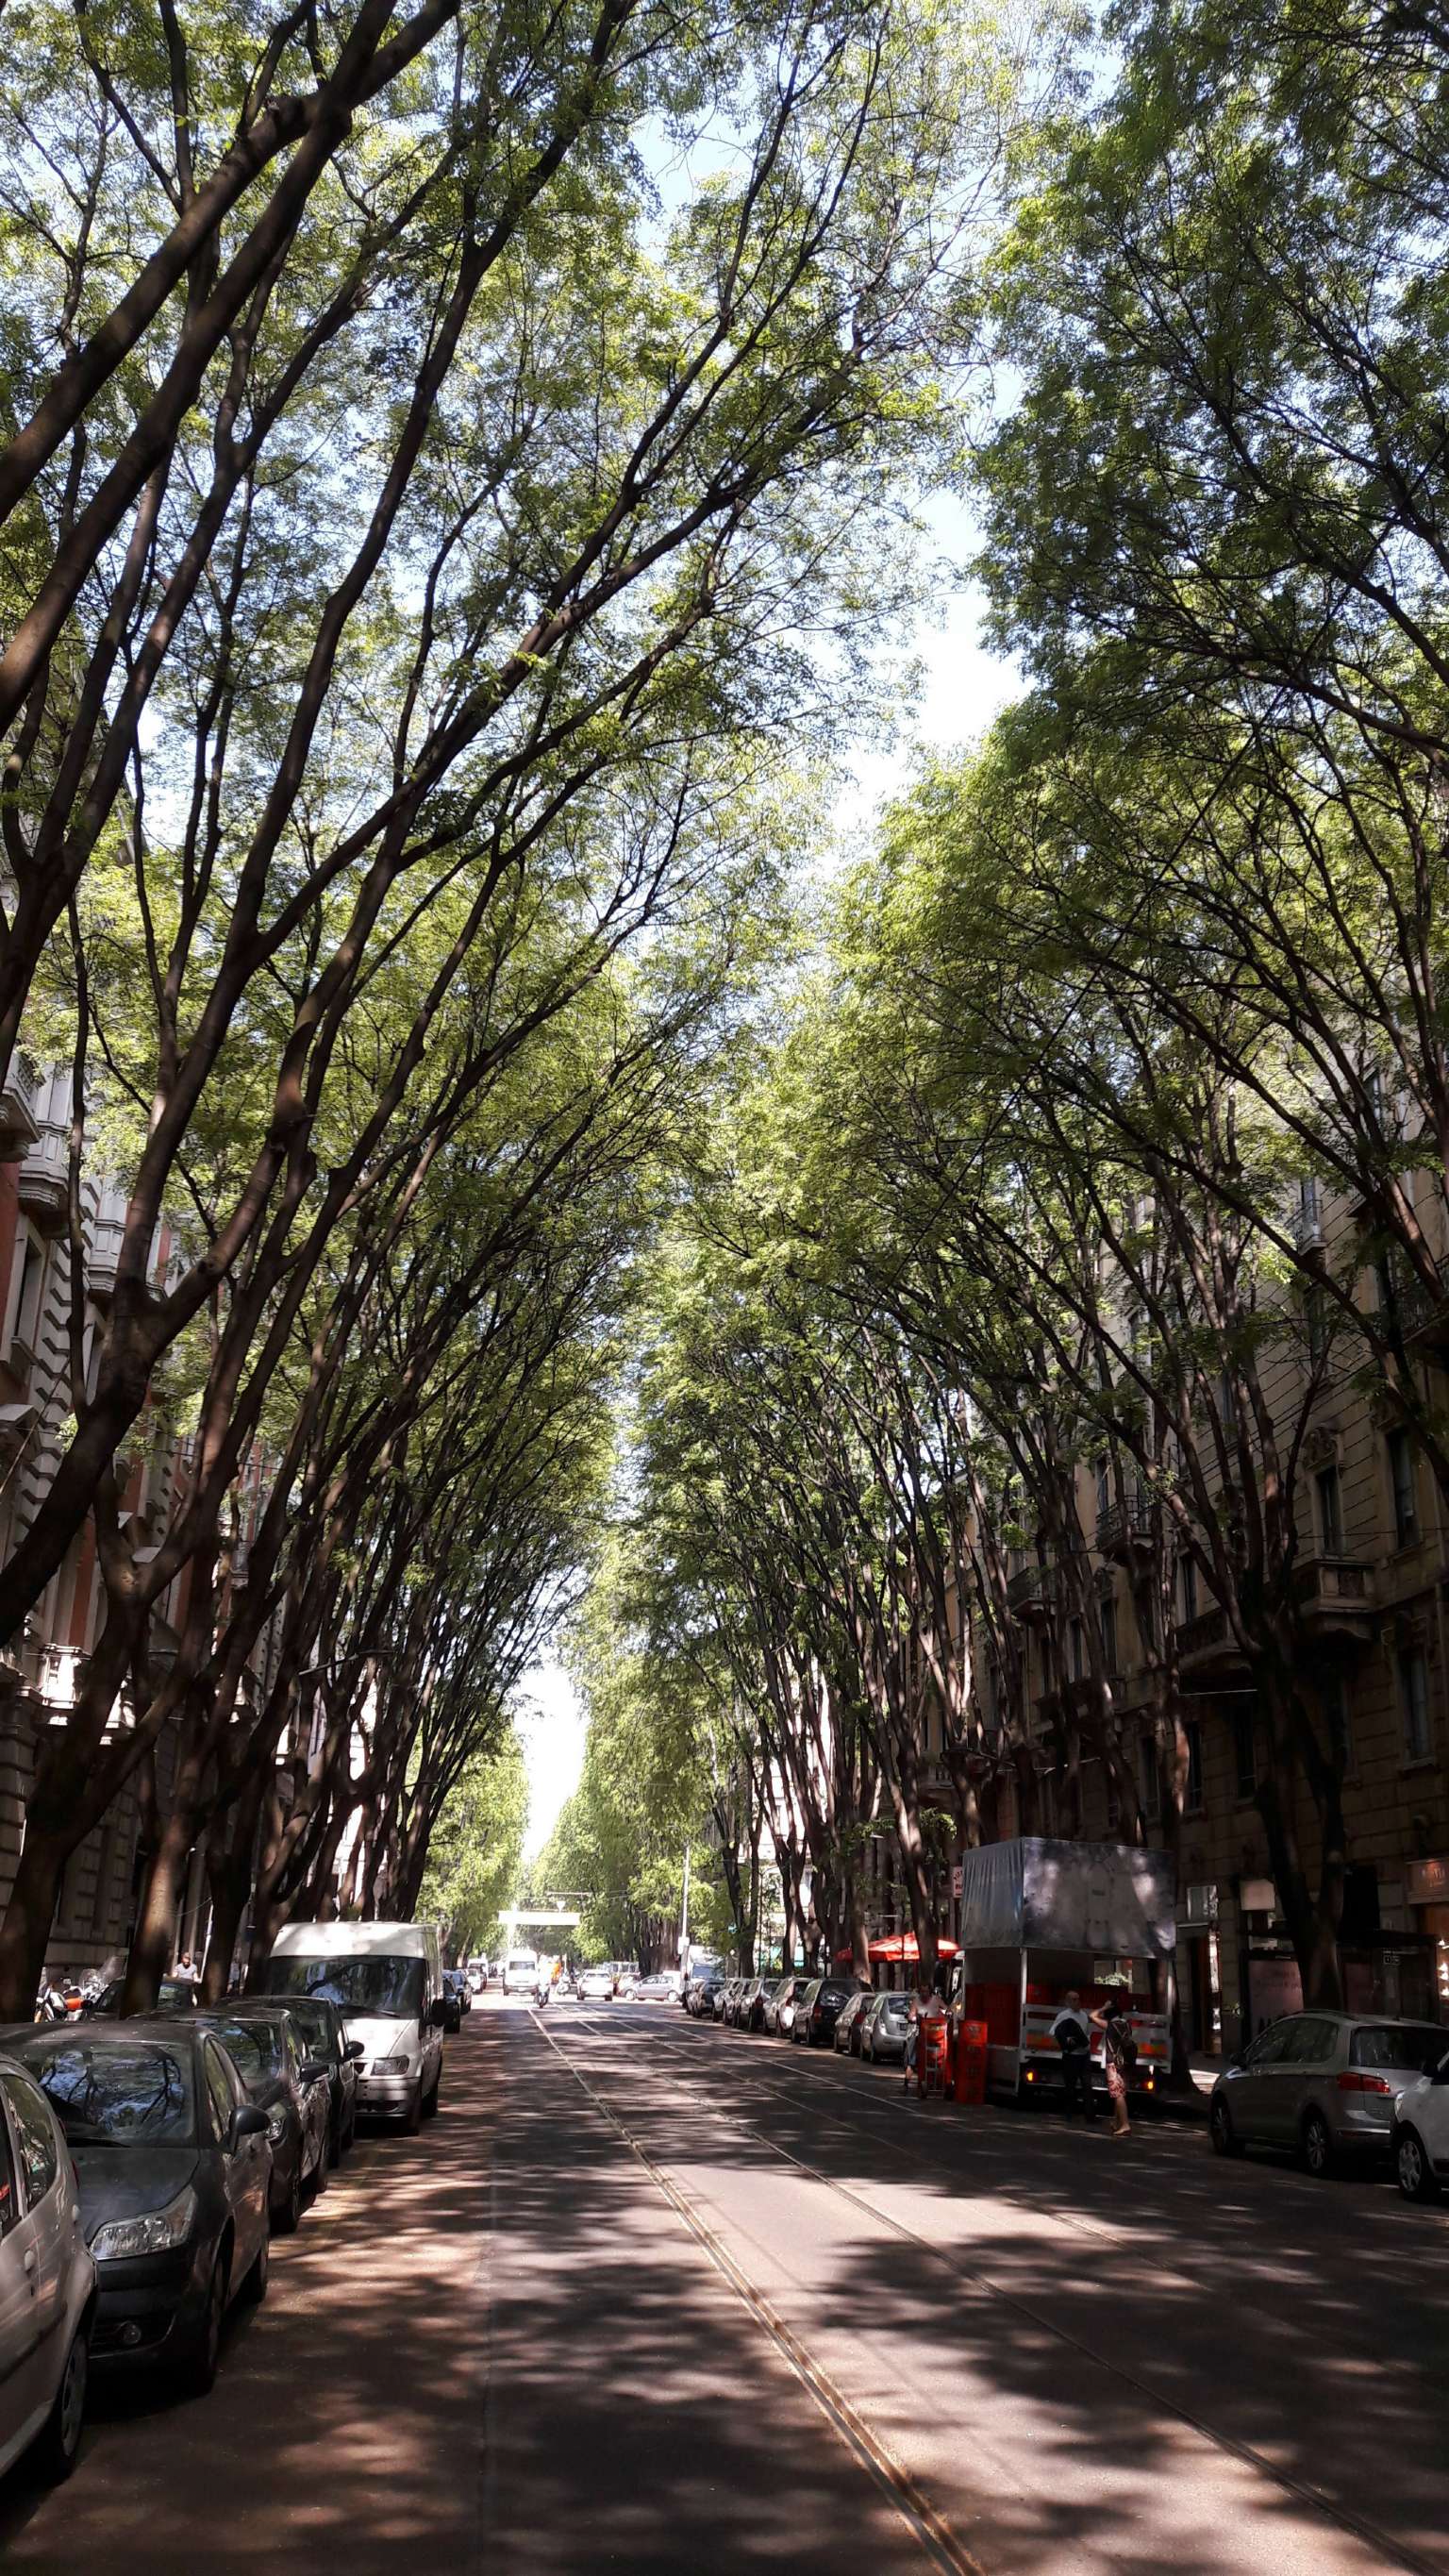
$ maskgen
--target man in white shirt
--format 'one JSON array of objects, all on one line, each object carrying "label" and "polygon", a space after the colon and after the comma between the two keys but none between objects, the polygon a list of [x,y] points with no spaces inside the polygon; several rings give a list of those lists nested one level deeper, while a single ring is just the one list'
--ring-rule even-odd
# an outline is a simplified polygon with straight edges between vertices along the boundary
[{"label": "man in white shirt", "polygon": [[1096,2115],[1090,2051],[1090,2023],[1077,1990],[1070,1990],[1052,2028],[1051,2035],[1061,2053],[1066,2112],[1068,2117],[1079,2102],[1086,2118],[1091,2121]]}]

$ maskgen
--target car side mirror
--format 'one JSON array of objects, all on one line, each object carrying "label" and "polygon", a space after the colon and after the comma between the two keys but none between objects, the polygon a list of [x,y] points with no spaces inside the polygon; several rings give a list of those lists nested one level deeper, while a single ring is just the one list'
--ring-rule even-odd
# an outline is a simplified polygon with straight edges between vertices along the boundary
[{"label": "car side mirror", "polygon": [[256,2105],[239,2105],[232,2111],[227,2141],[227,2152],[233,2152],[247,2137],[267,2135],[269,2124],[267,2114]]},{"label": "car side mirror", "polygon": [[354,2062],[362,2060],[365,2055],[365,2049],[363,2043],[354,2039],[345,2043],[343,2051],[344,2060]]},{"label": "car side mirror", "polygon": [[439,1995],[433,2001],[429,2009],[428,2019],[431,2026],[441,2029],[447,2029],[448,1999]]},{"label": "car side mirror", "polygon": [[320,2080],[327,2078],[331,2071],[327,2061],[312,2059],[303,2062],[299,2070],[301,2083],[309,2088]]}]

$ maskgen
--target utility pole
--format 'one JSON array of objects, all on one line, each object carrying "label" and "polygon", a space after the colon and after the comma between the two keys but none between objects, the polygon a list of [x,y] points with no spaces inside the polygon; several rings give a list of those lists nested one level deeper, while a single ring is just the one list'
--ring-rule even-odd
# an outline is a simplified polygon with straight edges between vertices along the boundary
[{"label": "utility pole", "polygon": [[685,1848],[683,1878],[682,1909],[678,1956],[682,1968],[687,1967],[688,1937],[688,1914],[691,1849],[688,1841]]}]

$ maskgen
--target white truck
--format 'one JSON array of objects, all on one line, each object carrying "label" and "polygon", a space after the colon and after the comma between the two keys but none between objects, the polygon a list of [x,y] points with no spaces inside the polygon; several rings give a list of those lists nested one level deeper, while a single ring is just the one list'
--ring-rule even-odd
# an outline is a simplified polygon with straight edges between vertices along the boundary
[{"label": "white truck", "polygon": [[[1063,2091],[1062,2056],[1051,2029],[1069,1992],[1075,1990],[1089,2015],[1115,1994],[1123,2004],[1137,2049],[1130,2089],[1149,2100],[1169,2073],[1175,1937],[1175,1867],[1167,1854],[1129,1846],[1026,1837],[969,1850],[962,1861],[960,1956],[954,1961],[948,1998],[954,2028],[964,2020],[987,2026],[987,2090],[1016,2098]],[[1094,2087],[1106,2087],[1102,2032],[1092,2029],[1091,2054]]]},{"label": "white truck", "polygon": [[438,2106],[445,2029],[458,2026],[458,2006],[444,1993],[439,1937],[435,1924],[336,1922],[292,1922],[278,1933],[269,1962],[268,1990],[282,1999],[288,1993],[321,1995],[337,2004],[350,2038],[360,2041],[365,2052],[357,2067],[359,2111],[400,2117],[409,2133]]}]

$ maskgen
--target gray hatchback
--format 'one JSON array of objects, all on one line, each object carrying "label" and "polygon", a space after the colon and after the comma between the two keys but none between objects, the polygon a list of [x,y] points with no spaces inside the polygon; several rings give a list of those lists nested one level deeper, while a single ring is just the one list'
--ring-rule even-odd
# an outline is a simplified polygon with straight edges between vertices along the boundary
[{"label": "gray hatchback", "polygon": [[1240,2154],[1253,2143],[1297,2151],[1313,2175],[1326,2176],[1340,2159],[1389,2156],[1396,2096],[1410,2079],[1435,2067],[1449,2049],[1449,2031],[1432,2024],[1326,2012],[1291,2014],[1268,2026],[1216,2081],[1210,2102],[1210,2135],[1217,2153]]}]

